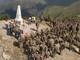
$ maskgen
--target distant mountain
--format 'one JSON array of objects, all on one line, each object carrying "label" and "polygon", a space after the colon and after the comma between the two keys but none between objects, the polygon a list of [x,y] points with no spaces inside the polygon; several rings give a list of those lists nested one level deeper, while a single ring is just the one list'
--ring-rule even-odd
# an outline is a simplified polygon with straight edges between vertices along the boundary
[{"label": "distant mountain", "polygon": [[45,17],[49,15],[53,18],[59,18],[59,19],[67,17],[75,16],[80,15],[80,1],[76,2],[71,4],[72,5],[66,6],[49,6],[40,12],[39,11],[38,15],[43,16]]},{"label": "distant mountain", "polygon": [[0,0],[0,5],[5,5],[10,3],[14,1],[12,0]]},{"label": "distant mountain", "polygon": [[[64,15],[65,13],[68,14],[68,11],[73,12],[70,10],[74,10],[77,9],[75,10],[80,9],[76,7],[80,6],[79,4],[80,2],[79,3],[80,0],[0,0],[0,14],[9,14],[11,18],[14,18],[16,13],[16,9],[18,4],[21,5],[22,10],[22,14],[23,16],[27,16],[28,17],[29,16],[36,15],[40,16],[41,14],[42,16],[50,14],[51,15],[56,18],[57,17]],[[73,8],[75,9],[70,9]],[[77,10],[76,13],[78,12]]]}]

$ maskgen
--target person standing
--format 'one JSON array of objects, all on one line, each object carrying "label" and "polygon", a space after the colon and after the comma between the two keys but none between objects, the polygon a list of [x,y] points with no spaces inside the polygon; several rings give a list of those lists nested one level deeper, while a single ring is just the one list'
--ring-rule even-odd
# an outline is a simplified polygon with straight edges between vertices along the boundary
[{"label": "person standing", "polygon": [[7,31],[8,29],[8,22],[6,20],[5,24]]},{"label": "person standing", "polygon": [[40,25],[38,21],[37,20],[36,25],[37,31],[39,29],[39,25]]},{"label": "person standing", "polygon": [[14,26],[16,26],[16,24],[17,24],[15,20],[14,21]]},{"label": "person standing", "polygon": [[13,31],[13,26],[11,22],[9,26],[10,32],[11,36]]}]

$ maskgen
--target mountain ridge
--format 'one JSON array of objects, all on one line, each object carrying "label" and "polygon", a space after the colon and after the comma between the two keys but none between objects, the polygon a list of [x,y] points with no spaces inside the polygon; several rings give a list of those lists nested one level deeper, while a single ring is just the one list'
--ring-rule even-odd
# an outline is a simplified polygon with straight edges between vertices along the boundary
[{"label": "mountain ridge", "polygon": [[[58,17],[59,15],[61,15],[61,14],[64,15],[63,13],[65,12],[62,12],[63,11],[63,8],[62,7],[66,7],[64,9],[68,10],[67,9],[70,8],[70,7],[73,4],[74,6],[78,4],[75,4],[76,2],[79,2],[80,3],[79,1],[80,1],[80,0],[69,0],[68,2],[67,0],[40,0],[38,1],[38,0],[14,0],[14,1],[11,1],[11,0],[2,0],[0,1],[1,4],[1,1],[3,1],[3,3],[4,3],[4,1],[6,2],[7,1],[7,3],[4,5],[4,4],[0,5],[0,14],[5,14],[6,13],[9,14],[11,18],[14,18],[16,13],[16,9],[18,4],[21,5],[21,8],[22,8],[22,14],[23,16],[29,17],[29,16],[38,15],[39,12],[41,14],[41,13],[44,13],[42,11],[45,11],[45,15],[47,13],[46,8],[48,11],[51,11],[52,8],[53,11],[49,13],[52,13],[53,17],[56,16]],[[60,11],[58,9],[62,9]],[[54,12],[55,11],[55,14],[53,14]],[[75,9],[73,9],[74,11]],[[56,12],[55,10],[57,10]],[[52,7],[50,8],[50,7]],[[56,7],[58,7],[56,8]],[[67,8],[67,7],[69,7]],[[54,9],[56,9],[54,10]],[[78,6],[79,6],[79,5]],[[55,6],[56,6],[56,7]],[[74,7],[73,7],[74,8]],[[61,11],[61,12],[60,12]],[[73,13],[74,13],[74,12]],[[42,15],[43,15],[43,14]]]}]

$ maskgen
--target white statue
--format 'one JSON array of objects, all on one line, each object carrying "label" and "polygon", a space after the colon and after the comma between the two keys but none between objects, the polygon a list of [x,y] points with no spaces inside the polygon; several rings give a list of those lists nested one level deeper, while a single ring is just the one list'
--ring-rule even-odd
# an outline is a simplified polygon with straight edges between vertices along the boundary
[{"label": "white statue", "polygon": [[23,21],[21,13],[21,9],[20,5],[18,5],[17,10],[15,21],[20,25],[24,24],[23,23]]}]

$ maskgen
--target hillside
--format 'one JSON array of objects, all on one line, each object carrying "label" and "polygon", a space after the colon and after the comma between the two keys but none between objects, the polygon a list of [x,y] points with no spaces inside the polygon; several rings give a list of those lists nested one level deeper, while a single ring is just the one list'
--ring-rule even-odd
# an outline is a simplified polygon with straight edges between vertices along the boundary
[{"label": "hillside", "polygon": [[25,16],[29,17],[30,16],[35,15],[40,16],[40,15],[44,16],[49,14],[54,18],[61,17],[66,14],[68,15],[68,13],[72,12],[73,14],[71,15],[75,14],[74,15],[78,13],[79,9],[78,6],[79,8],[80,2],[79,3],[80,0],[68,0],[70,1],[64,0],[12,0],[14,1],[8,0],[0,0],[0,14],[9,14],[11,18],[15,18],[16,10],[17,5],[20,4],[22,9],[22,15]]},{"label": "hillside", "polygon": [[14,1],[12,0],[0,0],[0,5],[6,5]]},{"label": "hillside", "polygon": [[63,18],[68,17],[76,16],[80,14],[80,1],[76,2],[68,6],[63,7],[65,6],[49,6],[42,11],[38,13],[38,15],[46,17],[48,15],[49,15],[53,18],[58,18],[59,19]]}]

